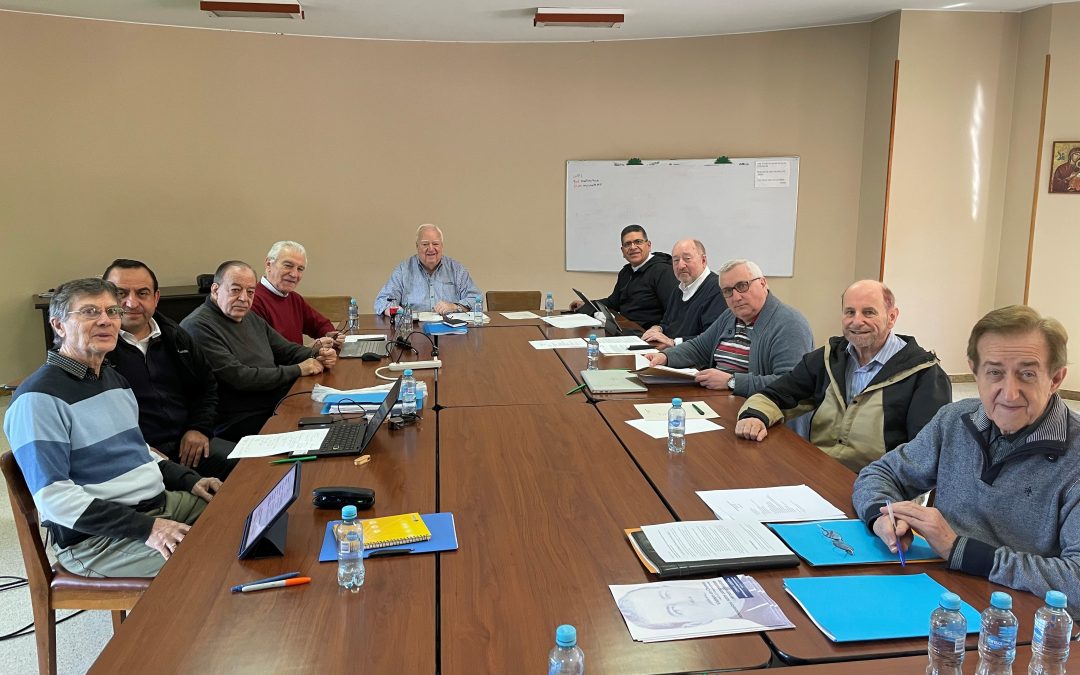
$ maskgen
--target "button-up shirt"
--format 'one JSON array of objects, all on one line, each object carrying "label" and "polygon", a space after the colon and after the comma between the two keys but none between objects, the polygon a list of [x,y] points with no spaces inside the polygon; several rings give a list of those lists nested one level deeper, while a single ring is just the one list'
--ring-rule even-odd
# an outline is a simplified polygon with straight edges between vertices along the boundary
[{"label": "button-up shirt", "polygon": [[434,311],[435,304],[441,300],[468,307],[472,307],[472,298],[481,294],[463,265],[444,255],[437,266],[430,274],[423,266],[418,256],[414,255],[397,266],[375,299],[374,308],[376,314],[383,314],[391,305],[407,306],[414,311]]},{"label": "button-up shirt", "polygon": [[889,359],[905,347],[907,343],[891,332],[883,347],[863,366],[859,366],[858,353],[852,344],[848,343],[846,348],[849,358],[846,373],[846,403],[850,405],[853,398],[862,392],[878,373]]},{"label": "button-up shirt", "polygon": [[162,334],[156,321],[151,317],[149,324],[151,331],[146,338],[140,339],[136,338],[133,334],[121,329],[120,336],[125,342],[137,348],[146,356],[149,344],[151,340],[161,336]]}]

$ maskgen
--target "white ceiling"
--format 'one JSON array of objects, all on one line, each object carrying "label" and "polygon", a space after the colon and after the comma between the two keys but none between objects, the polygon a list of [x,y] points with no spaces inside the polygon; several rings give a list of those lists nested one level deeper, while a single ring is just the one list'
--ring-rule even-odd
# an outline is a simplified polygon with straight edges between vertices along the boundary
[{"label": "white ceiling", "polygon": [[[975,11],[1019,11],[1047,4],[1052,0],[972,0],[966,3],[949,0],[627,0],[618,3],[583,0],[578,4],[547,0],[531,6],[519,0],[300,0],[306,12],[305,20],[226,18],[211,17],[199,10],[199,0],[0,0],[0,9],[151,24],[300,35],[399,40],[489,42],[535,42],[588,41],[698,36],[754,32],[870,21],[900,9]],[[532,17],[536,7],[615,8],[625,10],[626,18],[622,28],[533,28]]]}]

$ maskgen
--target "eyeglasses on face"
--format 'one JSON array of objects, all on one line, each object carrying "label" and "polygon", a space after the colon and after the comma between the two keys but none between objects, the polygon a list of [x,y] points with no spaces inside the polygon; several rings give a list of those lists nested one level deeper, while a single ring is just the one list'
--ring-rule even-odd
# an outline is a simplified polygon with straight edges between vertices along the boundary
[{"label": "eyeglasses on face", "polygon": [[734,291],[738,291],[740,293],[746,293],[749,289],[752,282],[762,278],[763,277],[756,277],[751,279],[738,282],[733,286],[727,287],[721,287],[721,291],[724,297],[728,298],[732,297]]},{"label": "eyeglasses on face", "polygon": [[103,312],[111,319],[121,319],[126,312],[121,306],[111,306],[103,309],[96,306],[86,306],[79,309],[66,312],[67,315],[77,314],[80,319],[90,321],[98,319]]},{"label": "eyeglasses on face", "polygon": [[621,247],[624,249],[628,249],[634,247],[640,247],[649,241],[645,239],[638,238],[636,239],[624,242]]}]

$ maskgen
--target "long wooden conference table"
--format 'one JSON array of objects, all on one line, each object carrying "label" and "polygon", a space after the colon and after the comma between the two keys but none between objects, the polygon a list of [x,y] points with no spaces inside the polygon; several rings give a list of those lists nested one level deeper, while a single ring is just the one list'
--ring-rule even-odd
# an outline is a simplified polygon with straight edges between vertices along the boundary
[{"label": "long wooden conference table", "polygon": [[[796,625],[796,629],[647,644],[632,641],[607,586],[652,581],[629,547],[622,530],[646,524],[714,517],[695,490],[807,484],[851,515],[850,495],[854,474],[783,427],[772,430],[764,443],[737,440],[731,433],[740,399],[691,386],[661,386],[639,395],[592,396],[587,390],[567,395],[579,383],[585,350],[534,350],[527,341],[583,335],[586,329],[554,329],[535,320],[509,321],[492,312],[492,324],[438,339],[442,370],[417,372],[429,389],[420,423],[400,430],[380,429],[369,449],[372,461],[357,468],[349,456],[303,463],[301,498],[290,508],[285,556],[241,561],[236,556],[245,517],[287,470],[264,459],[243,459],[101,655],[90,672],[230,673],[235,672],[509,673],[542,671],[558,623],[575,624],[590,673],[658,673],[750,669],[789,664],[829,664],[791,672],[913,672],[925,652],[925,638],[831,644],[782,589],[785,577],[836,574],[898,574],[926,572],[980,610],[999,585],[944,569],[944,563],[898,566],[749,570]],[[328,484],[373,487],[377,500],[365,517],[416,511],[453,513],[460,547],[453,552],[368,559],[366,583],[356,595],[337,588],[335,564],[317,562],[326,524],[339,514],[311,506],[311,490]],[[670,456],[664,440],[648,437],[623,422],[638,416],[632,403],[668,401],[674,395],[706,401],[720,416],[724,431],[691,435],[684,455]],[[340,390],[377,384],[376,364],[351,359],[318,376],[300,378],[264,429],[266,433],[295,430],[297,418],[320,412],[308,393],[317,382]],[[294,571],[313,578],[309,585],[250,594],[231,594],[234,584]],[[1031,641],[1030,618],[1042,601],[1027,593],[1011,591],[1021,623],[1019,642]],[[431,357],[427,339],[412,336],[419,353],[404,360]],[[388,330],[383,318],[363,317],[364,330]],[[601,357],[601,367],[628,367],[628,357]]]}]

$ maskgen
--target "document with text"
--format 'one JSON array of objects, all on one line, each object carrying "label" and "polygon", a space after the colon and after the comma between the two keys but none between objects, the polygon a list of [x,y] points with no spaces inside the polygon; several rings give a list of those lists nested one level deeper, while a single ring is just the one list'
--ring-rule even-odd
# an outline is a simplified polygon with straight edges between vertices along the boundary
[{"label": "document with text", "polygon": [[658,555],[666,562],[687,562],[699,560],[729,559],[768,556],[790,556],[791,552],[776,534],[758,521],[711,520],[707,521],[688,521],[642,526],[642,530]]},{"label": "document with text", "polygon": [[834,506],[807,485],[777,486],[776,487],[701,491],[696,492],[720,520],[747,519],[768,523],[842,519],[847,517],[844,512]]},{"label": "document with text", "polygon": [[270,456],[278,454],[312,451],[319,448],[329,430],[325,429],[310,429],[274,434],[249,435],[241,438],[229,455],[227,459],[253,458]]},{"label": "document with text", "polygon": [[542,340],[528,341],[533,348],[538,350],[553,349],[561,349],[586,348],[587,344],[585,340],[581,338],[568,338],[564,339]]}]

